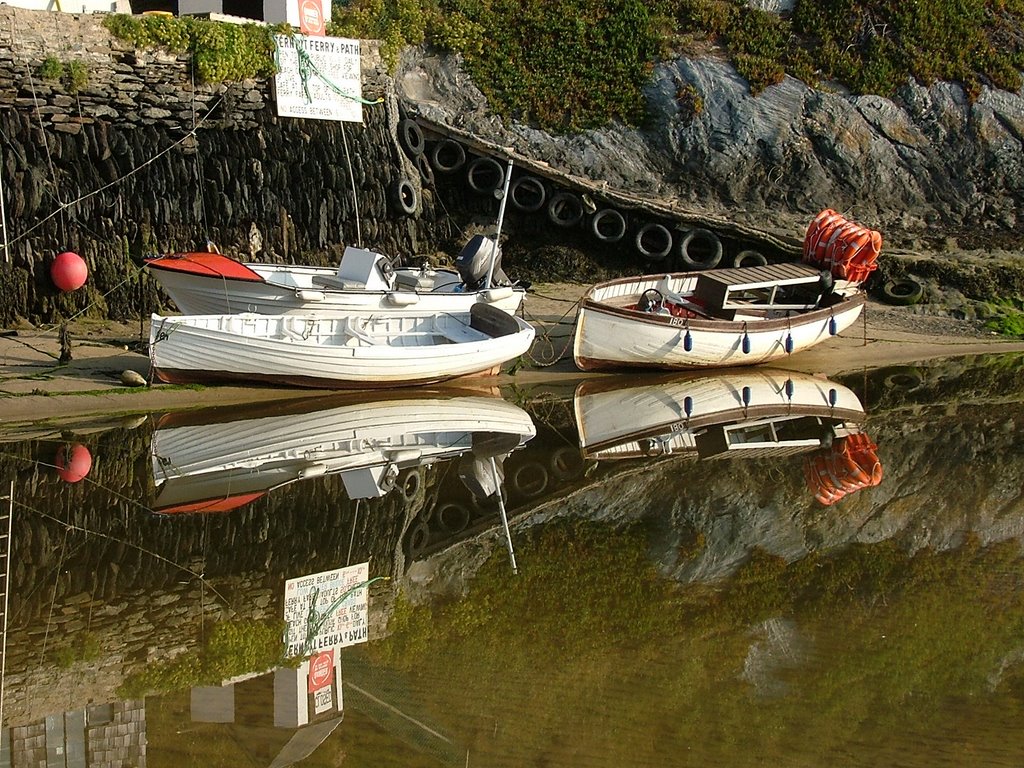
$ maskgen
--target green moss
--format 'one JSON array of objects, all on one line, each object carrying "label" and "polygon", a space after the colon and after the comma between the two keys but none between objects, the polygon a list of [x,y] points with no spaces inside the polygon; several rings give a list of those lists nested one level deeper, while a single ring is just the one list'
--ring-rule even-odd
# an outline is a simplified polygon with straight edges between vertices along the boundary
[{"label": "green moss", "polygon": [[277,72],[274,36],[281,34],[293,34],[290,25],[231,24],[189,17],[135,16],[113,14],[106,17],[103,22],[112,35],[140,49],[159,48],[174,54],[190,54],[197,79],[205,83],[272,77]]},{"label": "green moss", "polygon": [[64,71],[64,65],[60,60],[54,57],[48,57],[39,65],[38,74],[42,79],[52,81],[58,81],[63,77]]},{"label": "green moss", "polygon": [[984,310],[987,316],[985,323],[986,328],[1002,336],[1013,337],[1024,337],[1024,298],[1017,296],[997,300],[993,302],[989,302],[984,305]]}]

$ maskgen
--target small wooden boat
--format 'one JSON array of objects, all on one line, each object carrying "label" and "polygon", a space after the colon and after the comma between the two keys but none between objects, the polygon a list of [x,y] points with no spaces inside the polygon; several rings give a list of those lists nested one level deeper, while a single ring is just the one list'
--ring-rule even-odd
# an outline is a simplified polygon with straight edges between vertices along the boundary
[{"label": "small wooden boat", "polygon": [[881,236],[828,211],[836,219],[829,220],[836,236],[828,235],[824,226],[812,226],[807,239],[814,238],[814,246],[805,248],[805,262],[623,278],[595,285],[584,295],[577,319],[574,342],[574,361],[582,371],[631,367],[682,369],[749,365],[776,361],[814,346],[843,332],[859,318],[866,299],[860,284],[875,267]]},{"label": "small wooden boat", "polygon": [[430,390],[416,389],[391,392],[338,394],[243,407],[213,408],[164,415],[159,421],[151,442],[151,463],[156,490],[155,511],[166,513],[227,511],[250,502],[272,490],[302,480],[328,475],[340,475],[350,498],[378,498],[398,488],[405,494],[415,493],[416,469],[425,464],[451,459],[500,443],[502,450],[511,451],[531,440],[537,432],[528,413],[496,396],[448,388]]},{"label": "small wooden boat", "polygon": [[485,263],[489,260],[493,241],[476,235],[457,260],[458,271],[424,267],[394,269],[386,256],[372,251],[351,247],[346,248],[337,269],[323,267],[245,263],[217,253],[201,252],[177,253],[145,259],[147,268],[183,314],[227,314],[243,312],[266,314],[308,313],[318,311],[374,310],[421,312],[434,311],[462,311],[479,302],[493,305],[509,313],[515,313],[522,303],[526,289],[511,283],[498,267],[494,274],[500,278],[484,285]]},{"label": "small wooden boat", "polygon": [[167,383],[254,383],[323,388],[370,388],[432,383],[463,376],[497,374],[501,365],[527,352],[534,337],[534,329],[522,319],[480,302],[460,312],[400,313],[319,313],[312,315],[262,315],[258,314],[152,317],[150,332],[150,363],[155,377]]},{"label": "small wooden boat", "polygon": [[621,459],[651,456],[690,454],[698,457],[787,455],[810,452],[854,431],[865,415],[861,402],[851,389],[819,376],[763,368],[659,376],[639,384],[637,378],[615,377],[581,382],[576,391],[574,405],[582,455],[589,459]]}]

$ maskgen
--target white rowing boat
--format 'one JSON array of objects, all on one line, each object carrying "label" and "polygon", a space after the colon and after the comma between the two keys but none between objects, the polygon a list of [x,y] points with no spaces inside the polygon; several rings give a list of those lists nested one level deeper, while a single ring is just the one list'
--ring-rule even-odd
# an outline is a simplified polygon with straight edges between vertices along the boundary
[{"label": "white rowing boat", "polygon": [[151,317],[150,354],[153,375],[167,383],[255,383],[326,388],[370,388],[432,383],[464,376],[497,374],[503,364],[525,353],[534,339],[534,329],[523,320],[486,304],[475,304],[462,312],[398,313],[319,313],[312,315],[261,315],[257,314]]}]

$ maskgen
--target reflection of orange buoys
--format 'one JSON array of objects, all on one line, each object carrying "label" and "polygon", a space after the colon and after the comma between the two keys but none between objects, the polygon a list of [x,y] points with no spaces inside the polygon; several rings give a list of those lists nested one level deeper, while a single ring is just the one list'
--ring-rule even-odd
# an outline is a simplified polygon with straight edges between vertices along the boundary
[{"label": "reflection of orange buoys", "polygon": [[857,433],[836,439],[831,446],[808,456],[804,464],[806,482],[818,501],[826,505],[832,505],[848,494],[865,487],[877,486],[881,481],[883,475],[881,463],[877,455],[877,447],[865,433]]},{"label": "reflection of orange buoys", "polygon": [[84,445],[77,443],[69,447],[63,446],[58,450],[55,462],[58,474],[65,482],[76,483],[85,478],[91,469],[92,459],[90,452]]}]

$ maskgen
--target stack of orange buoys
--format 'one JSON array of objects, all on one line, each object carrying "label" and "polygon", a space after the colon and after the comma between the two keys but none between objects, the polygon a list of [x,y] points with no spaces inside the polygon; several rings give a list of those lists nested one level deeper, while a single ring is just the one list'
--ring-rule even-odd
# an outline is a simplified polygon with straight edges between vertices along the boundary
[{"label": "stack of orange buoys", "polygon": [[877,260],[882,244],[881,234],[848,219],[831,209],[824,209],[813,219],[806,233],[803,246],[803,261],[829,269],[835,278],[862,283],[877,267]]},{"label": "stack of orange buoys", "polygon": [[826,505],[832,505],[848,494],[862,488],[879,485],[882,478],[882,467],[877,454],[877,446],[864,433],[857,433],[836,440],[831,447],[807,457],[804,466],[807,483],[818,501]]}]

